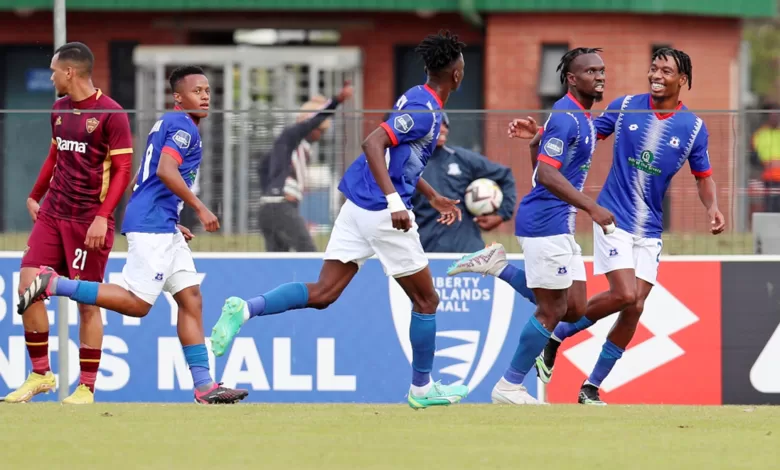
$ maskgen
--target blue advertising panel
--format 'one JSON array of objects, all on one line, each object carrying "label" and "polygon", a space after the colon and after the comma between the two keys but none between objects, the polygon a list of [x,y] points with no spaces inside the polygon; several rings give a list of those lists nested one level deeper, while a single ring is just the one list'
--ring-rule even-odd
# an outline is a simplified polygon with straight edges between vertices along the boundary
[{"label": "blue advertising panel", "polygon": [[[408,337],[411,303],[394,279],[386,277],[378,260],[370,259],[336,302],[325,310],[304,309],[250,320],[242,329],[228,353],[219,358],[210,357],[213,376],[228,386],[250,389],[249,402],[290,402],[403,403],[411,380],[411,348]],[[433,279],[440,298],[434,380],[469,384],[471,392],[466,402],[490,402],[490,392],[511,360],[522,328],[533,312],[533,306],[501,280],[476,274],[447,277],[446,270],[455,257],[440,257],[430,260]],[[192,402],[192,382],[176,332],[177,307],[170,295],[161,296],[149,314],[144,319],[127,318],[109,310],[103,317],[105,334],[102,359],[96,385],[96,400],[106,402]],[[197,254],[195,263],[202,276],[205,336],[209,336],[226,298],[234,295],[248,298],[265,292],[285,282],[309,282],[317,279],[322,261],[319,256],[278,256],[263,254]],[[31,369],[25,346],[21,317],[16,314],[20,253],[5,253],[0,262],[0,398],[20,385]],[[69,382],[72,390],[78,379],[78,316],[75,303],[70,302]],[[56,373],[58,345],[55,322],[58,301],[47,301],[51,332],[49,343],[51,363]],[[121,284],[124,254],[114,254],[108,264],[106,282]],[[530,393],[536,397],[537,382],[533,369],[525,383]],[[55,393],[36,397],[34,401],[55,400]]]}]

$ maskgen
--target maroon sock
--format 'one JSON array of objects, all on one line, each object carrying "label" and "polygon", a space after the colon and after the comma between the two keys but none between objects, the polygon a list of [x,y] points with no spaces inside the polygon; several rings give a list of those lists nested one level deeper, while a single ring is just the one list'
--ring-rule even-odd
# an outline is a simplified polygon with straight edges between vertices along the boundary
[{"label": "maroon sock", "polygon": [[29,332],[25,331],[25,340],[27,348],[32,364],[32,369],[35,374],[44,375],[50,370],[48,351],[48,344],[49,332]]},{"label": "maroon sock", "polygon": [[93,393],[101,356],[101,349],[96,349],[85,347],[81,347],[79,351],[80,357],[80,367],[81,371],[80,378],[80,383],[86,385]]}]

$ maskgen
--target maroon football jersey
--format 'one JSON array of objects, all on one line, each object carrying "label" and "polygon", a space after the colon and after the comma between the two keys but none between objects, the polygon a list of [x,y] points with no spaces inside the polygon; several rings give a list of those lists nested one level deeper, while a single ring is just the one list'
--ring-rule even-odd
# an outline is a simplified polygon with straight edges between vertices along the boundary
[{"label": "maroon football jersey", "polygon": [[79,102],[74,102],[68,96],[55,101],[51,117],[53,143],[57,148],[56,164],[50,186],[41,210],[54,217],[92,223],[108,192],[111,175],[111,161],[113,156],[132,154],[132,137],[127,114],[123,112],[105,112],[105,110],[122,110],[120,105],[99,90],[95,94]]}]

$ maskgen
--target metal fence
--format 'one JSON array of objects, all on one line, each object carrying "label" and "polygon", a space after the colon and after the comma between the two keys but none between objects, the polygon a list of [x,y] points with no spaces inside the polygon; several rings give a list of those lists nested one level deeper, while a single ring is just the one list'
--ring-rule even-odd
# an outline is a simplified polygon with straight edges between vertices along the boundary
[{"label": "metal fence", "polygon": [[[728,222],[728,231],[716,237],[709,234],[706,213],[698,198],[694,179],[686,164],[674,179],[667,194],[664,216],[666,234],[665,252],[669,254],[754,254],[753,238],[750,229],[751,213],[762,211],[767,199],[774,196],[764,189],[759,168],[751,162],[750,136],[767,118],[766,112],[724,112],[698,111],[709,131],[709,152],[718,188],[718,202]],[[261,164],[284,127],[294,122],[299,111],[257,109],[246,112],[214,112],[201,123],[204,159],[198,178],[199,195],[222,221],[221,233],[209,234],[203,232],[192,212],[186,208],[182,215],[184,223],[191,225],[198,236],[192,241],[193,249],[199,251],[264,251],[264,241],[259,229],[260,177]],[[362,112],[340,107],[321,141],[313,144],[304,198],[299,208],[320,250],[324,249],[334,220],[343,200],[336,187],[345,169],[360,153],[360,142],[383,121],[384,111]],[[23,250],[32,224],[24,204],[51,143],[51,123],[49,112],[5,112],[0,115],[3,187],[0,250]],[[527,142],[507,138],[507,124],[512,118],[532,115],[542,125],[549,112],[532,111],[492,112],[456,111],[448,112],[451,126],[447,145],[467,148],[512,168],[520,198],[530,190],[532,173]],[[589,196],[596,197],[611,167],[612,139],[599,143],[584,190]],[[141,160],[141,146],[160,113],[145,111],[141,114],[129,111],[136,144],[133,175]],[[520,251],[513,237],[513,222],[484,235],[485,241],[500,240],[512,251]],[[592,251],[591,224],[586,215],[579,214],[577,234],[586,253]],[[126,249],[124,237],[117,236],[115,250]],[[116,213],[120,224],[126,199]],[[227,210],[232,211],[230,223],[224,221]]]}]

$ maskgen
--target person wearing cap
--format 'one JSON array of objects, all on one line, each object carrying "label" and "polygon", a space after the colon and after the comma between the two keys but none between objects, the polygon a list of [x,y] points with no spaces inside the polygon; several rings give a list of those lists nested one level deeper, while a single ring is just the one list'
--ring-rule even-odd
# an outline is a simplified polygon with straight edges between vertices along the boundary
[{"label": "person wearing cap", "polygon": [[339,104],[351,98],[354,92],[353,88],[348,81],[338,94],[329,100],[321,96],[315,96],[302,106],[295,123],[283,130],[275,141],[269,154],[262,163],[260,170],[260,180],[262,191],[259,224],[265,240],[266,252],[287,252],[291,250],[298,252],[313,252],[318,251],[299,211],[299,205],[304,195],[311,144],[319,141],[330,126],[330,118]]},{"label": "person wearing cap", "polygon": [[459,205],[464,215],[469,214],[465,207],[464,199],[467,187],[473,181],[480,178],[487,178],[497,182],[503,193],[503,201],[500,208],[495,213],[476,217],[472,216],[464,216],[461,221],[448,226],[436,222],[440,214],[433,209],[427,199],[418,193],[411,199],[422,244],[425,252],[452,253],[471,253],[485,247],[481,231],[490,231],[512,218],[517,196],[514,178],[510,168],[490,161],[487,157],[460,147],[445,145],[449,132],[449,120],[446,113],[442,113],[442,123],[436,149],[428,161],[422,176],[427,182],[443,196],[460,201]]}]

